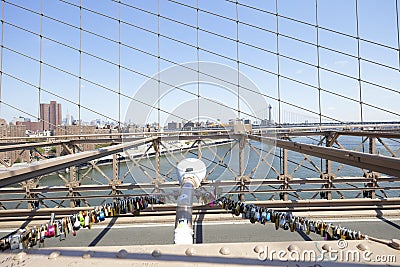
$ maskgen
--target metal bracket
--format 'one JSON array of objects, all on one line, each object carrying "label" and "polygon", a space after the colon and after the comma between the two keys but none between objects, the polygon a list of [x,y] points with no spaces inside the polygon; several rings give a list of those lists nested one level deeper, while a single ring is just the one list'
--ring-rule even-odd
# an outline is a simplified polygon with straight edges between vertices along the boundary
[{"label": "metal bracket", "polygon": [[71,182],[65,183],[65,186],[69,188],[69,191],[73,191],[73,189],[80,186],[80,182],[78,181],[69,181]]},{"label": "metal bracket", "polygon": [[29,181],[22,182],[22,188],[27,192],[25,193],[30,193],[30,190],[38,187],[39,185],[40,184],[36,181],[32,180],[27,180]]},{"label": "metal bracket", "polygon": [[113,180],[108,183],[108,185],[109,185],[114,189],[116,189],[116,186],[122,185],[123,183],[123,181],[118,179],[119,180]]}]

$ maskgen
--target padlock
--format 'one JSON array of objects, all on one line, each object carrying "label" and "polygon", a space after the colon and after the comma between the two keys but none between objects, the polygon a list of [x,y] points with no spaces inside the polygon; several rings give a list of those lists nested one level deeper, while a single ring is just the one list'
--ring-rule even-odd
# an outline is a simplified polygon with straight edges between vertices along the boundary
[{"label": "padlock", "polygon": [[301,231],[302,229],[301,230],[301,225],[297,217],[295,220],[295,231]]},{"label": "padlock", "polygon": [[256,219],[255,217],[256,211],[256,209],[253,205],[250,211],[250,221],[251,223],[255,223]]},{"label": "padlock", "polygon": [[244,214],[246,214],[248,209],[248,205],[245,203],[243,203],[242,209],[241,213]]},{"label": "padlock", "polygon": [[99,215],[99,221],[104,221],[105,219],[105,214],[103,210],[100,210]]},{"label": "padlock", "polygon": [[49,225],[47,225],[47,230],[45,232],[45,237],[47,238],[54,237],[55,235],[55,228],[53,224]]},{"label": "padlock", "polygon": [[271,214],[272,210],[270,209],[268,209],[267,212],[266,217],[266,221],[271,221]]},{"label": "padlock", "polygon": [[250,219],[251,211],[253,205],[252,204],[248,206],[247,209],[245,216],[245,219]]},{"label": "padlock", "polygon": [[309,235],[311,231],[310,226],[310,222],[311,221],[307,220],[305,221],[306,233],[308,235]]},{"label": "padlock", "polygon": [[84,217],[84,227],[87,228],[89,227],[90,222],[90,218],[88,214],[86,212],[86,215]]},{"label": "padlock", "polygon": [[81,210],[77,215],[77,221],[79,221],[81,227],[84,227],[85,223],[85,216],[83,212]]},{"label": "padlock", "polygon": [[346,228],[342,228],[341,230],[340,239],[341,239],[345,240],[347,237],[347,232],[348,230]]},{"label": "padlock", "polygon": [[132,200],[130,197],[127,202],[127,212],[130,213],[132,212]]},{"label": "padlock", "polygon": [[57,237],[59,236],[59,225],[58,221],[55,221],[53,225],[54,225],[54,232],[55,232],[54,236]]},{"label": "padlock", "polygon": [[[75,231],[79,229],[80,229],[81,225],[81,223],[80,218],[79,220],[76,214],[73,218],[74,222],[73,226],[73,230],[75,230]],[[81,216],[80,216],[80,217],[84,218]],[[83,222],[84,224],[84,221]]]},{"label": "padlock", "polygon": [[279,228],[279,219],[276,215],[275,217],[275,229],[278,230]]},{"label": "padlock", "polygon": [[267,213],[264,208],[261,210],[261,218],[260,222],[261,224],[265,224],[265,223],[267,219],[266,220],[267,214]]},{"label": "padlock", "polygon": [[313,221],[309,221],[309,226],[310,232],[316,233],[316,229],[315,222]]},{"label": "padlock", "polygon": [[104,206],[106,207],[103,207],[102,211],[104,212],[104,216],[107,217],[109,216],[108,210],[108,206]]},{"label": "padlock", "polygon": [[277,218],[277,212],[273,211],[271,211],[271,222],[274,223],[276,222]]},{"label": "padlock", "polygon": [[45,238],[45,234],[47,230],[46,231],[45,226],[42,226],[41,229],[40,236],[41,234],[40,238],[40,242],[42,242],[43,243]]},{"label": "padlock", "polygon": [[65,221],[64,217],[61,221],[60,226],[61,226],[60,231],[59,240],[61,241],[65,240],[66,236]]},{"label": "padlock", "polygon": [[10,249],[12,250],[16,250],[20,248],[20,242],[21,244],[20,237],[20,236],[16,234],[14,235],[13,235],[9,237]]},{"label": "padlock", "polygon": [[8,247],[5,239],[0,239],[0,249],[3,251],[7,249],[8,249]]},{"label": "padlock", "polygon": [[241,202],[237,202],[236,206],[235,207],[234,212],[235,216],[239,216],[240,214],[241,206]]},{"label": "padlock", "polygon": [[286,214],[284,213],[282,213],[280,217],[279,224],[279,225],[282,229],[287,230],[289,229],[289,223],[286,218]]},{"label": "padlock", "polygon": [[146,209],[148,206],[148,202],[147,198],[144,198],[143,201],[143,209]]},{"label": "padlock", "polygon": [[322,222],[321,227],[320,234],[323,238],[325,236],[326,228],[327,228],[327,224],[324,222]]},{"label": "padlock", "polygon": [[291,232],[294,232],[296,227],[295,222],[295,218],[291,213],[289,216],[289,227]]}]

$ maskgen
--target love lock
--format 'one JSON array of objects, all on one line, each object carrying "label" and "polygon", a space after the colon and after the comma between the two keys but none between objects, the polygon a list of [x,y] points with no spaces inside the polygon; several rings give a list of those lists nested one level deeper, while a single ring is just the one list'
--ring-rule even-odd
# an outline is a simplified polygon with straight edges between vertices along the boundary
[{"label": "love lock", "polygon": [[261,218],[260,222],[261,224],[265,224],[265,223],[267,219],[266,220],[267,214],[267,213],[264,208],[263,210],[262,208],[261,213]]}]

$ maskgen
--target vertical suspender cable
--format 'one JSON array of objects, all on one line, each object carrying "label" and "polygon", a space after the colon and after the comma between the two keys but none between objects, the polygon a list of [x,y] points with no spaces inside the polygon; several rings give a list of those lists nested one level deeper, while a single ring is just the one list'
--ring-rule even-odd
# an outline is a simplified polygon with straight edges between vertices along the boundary
[{"label": "vertical suspender cable", "polygon": [[120,133],[121,129],[121,59],[121,31],[120,27],[121,27],[120,8],[120,0],[118,0],[118,130]]},{"label": "vertical suspender cable", "polygon": [[[355,6],[356,16],[356,23],[357,43],[357,52],[358,70],[358,74],[359,94],[360,114],[360,121],[362,125],[363,123],[363,109],[362,94],[362,90],[361,71],[361,66],[360,47],[360,42],[359,27],[359,23],[358,4],[358,0],[356,0],[355,2],[356,8]],[[362,146],[362,150],[364,153],[364,143]],[[361,141],[363,144],[363,137],[361,137]]]},{"label": "vertical suspender cable", "polygon": [[4,1],[2,1],[2,11],[1,30],[1,38],[0,57],[0,114],[3,114],[1,113],[2,105],[2,96],[3,78],[3,65],[4,41],[4,22],[5,18],[4,13]]},{"label": "vertical suspender cable", "polygon": [[[318,14],[318,0],[315,0],[315,15],[316,35],[316,39],[317,59],[317,74],[318,94],[318,99],[319,119],[319,125],[321,128],[322,124],[322,116],[321,97],[321,88],[320,69],[320,56],[319,37],[319,33]],[[321,157],[320,162],[320,168],[322,169],[323,164],[323,160]],[[320,135],[320,143],[321,141],[322,135],[321,137]]]},{"label": "vertical suspender cable", "polygon": [[200,59],[199,40],[199,9],[198,0],[196,0],[196,43],[197,63],[197,115],[198,127],[200,127]]},{"label": "vertical suspender cable", "polygon": [[158,0],[158,14],[157,21],[158,25],[157,32],[158,30],[157,41],[157,51],[158,55],[157,60],[158,69],[157,74],[157,111],[158,131],[162,130],[161,129],[161,110],[160,106],[161,90],[161,83],[160,78],[161,65],[160,46],[160,0]]},{"label": "vertical suspender cable", "polygon": [[363,123],[363,111],[362,92],[361,72],[361,66],[360,47],[360,43],[359,24],[358,3],[358,0],[355,1],[356,7],[356,23],[357,43],[357,50],[358,70],[358,76],[359,90],[359,94],[360,114],[360,122]]},{"label": "vertical suspender cable", "polygon": [[238,7],[238,0],[236,0],[236,42],[236,47],[237,65],[237,83],[238,81],[237,88],[237,103],[238,115],[238,119],[241,119],[240,102],[240,69],[239,50],[239,26]]},{"label": "vertical suspender cable", "polygon": [[396,14],[397,32],[398,48],[398,57],[399,69],[399,73],[400,71],[400,30],[399,13],[399,9],[398,0],[396,0]]},{"label": "vertical suspender cable", "polygon": [[79,42],[79,71],[78,90],[78,124],[80,129],[80,133],[82,131],[81,124],[81,97],[82,77],[82,0],[80,0],[80,7],[79,5],[80,11],[80,27],[79,29],[80,33]]},{"label": "vertical suspender cable", "polygon": [[45,123],[44,121],[40,121],[40,114],[41,113],[40,109],[41,97],[42,77],[42,58],[43,48],[42,44],[43,38],[43,26],[42,28],[43,20],[43,0],[41,0],[40,3],[40,26],[39,33],[40,31],[39,38],[39,75],[38,94],[38,120],[40,125],[43,125],[43,131],[45,128]]},{"label": "vertical suspender cable", "polygon": [[[276,45],[277,65],[277,81],[278,101],[278,124],[281,125],[281,106],[280,87],[280,64],[279,45],[279,26],[278,7],[278,0],[276,0],[275,2],[276,28]],[[280,148],[279,150],[280,156],[279,154],[280,160],[279,159],[280,164],[280,173],[282,173],[283,167],[283,162],[282,148]]]},{"label": "vertical suspender cable", "polygon": [[282,122],[281,119],[281,103],[280,84],[280,64],[279,45],[279,21],[278,4],[278,0],[275,1],[276,7],[275,5],[276,13],[276,40],[277,68],[277,80],[278,100],[278,122],[279,126]]},{"label": "vertical suspender cable", "polygon": [[318,0],[315,0],[315,8],[316,36],[317,59],[317,73],[318,93],[318,98],[319,118],[319,122],[321,128],[322,120],[322,115],[321,96],[321,87],[320,68],[320,53],[319,38],[319,34],[318,15]]}]

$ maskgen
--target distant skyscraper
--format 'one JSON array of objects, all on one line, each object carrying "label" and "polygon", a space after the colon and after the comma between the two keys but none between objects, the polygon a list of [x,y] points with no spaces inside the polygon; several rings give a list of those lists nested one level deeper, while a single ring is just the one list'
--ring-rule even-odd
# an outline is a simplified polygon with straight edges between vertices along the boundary
[{"label": "distant skyscraper", "polygon": [[61,104],[56,102],[57,101],[52,101],[51,100],[49,104],[43,103],[40,104],[40,129],[43,130],[53,130],[59,125],[61,125],[62,121],[62,115]]}]

